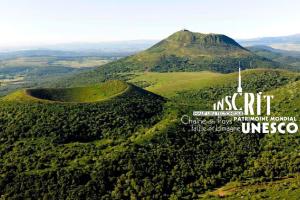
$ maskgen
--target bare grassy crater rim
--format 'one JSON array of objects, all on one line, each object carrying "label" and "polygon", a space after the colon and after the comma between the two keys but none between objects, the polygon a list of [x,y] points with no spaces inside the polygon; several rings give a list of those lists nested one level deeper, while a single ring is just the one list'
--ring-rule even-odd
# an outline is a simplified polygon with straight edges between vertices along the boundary
[{"label": "bare grassy crater rim", "polygon": [[90,102],[95,102],[105,100],[122,93],[130,86],[122,81],[115,80],[111,81],[108,81],[104,83],[91,86],[82,87],[66,88],[51,88],[29,89],[25,89],[25,95],[27,95],[36,99],[51,101],[62,102],[75,102],[79,103]]}]

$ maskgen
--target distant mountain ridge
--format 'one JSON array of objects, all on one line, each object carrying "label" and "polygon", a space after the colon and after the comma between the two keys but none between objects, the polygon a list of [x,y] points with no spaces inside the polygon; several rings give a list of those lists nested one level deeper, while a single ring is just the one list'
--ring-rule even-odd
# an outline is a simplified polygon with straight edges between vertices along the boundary
[{"label": "distant mountain ridge", "polygon": [[112,52],[107,52],[98,50],[82,51],[69,51],[61,50],[41,49],[32,49],[28,50],[11,51],[7,52],[0,52],[0,60],[3,59],[11,59],[21,57],[58,57],[62,58],[67,57],[74,57],[72,58],[79,57],[122,57],[134,54],[135,52],[128,51],[124,51],[116,52],[118,51]]},{"label": "distant mountain ridge", "polygon": [[247,46],[254,46],[263,45],[272,47],[276,49],[279,49],[291,51],[300,51],[300,34],[295,34],[293,35],[286,36],[272,37],[267,37],[248,39],[244,39],[238,40],[242,45]]},{"label": "distant mountain ridge", "polygon": [[285,66],[289,66],[289,69],[291,69],[295,71],[299,71],[300,69],[300,52],[294,51],[290,51],[279,49],[275,49],[269,46],[259,45],[255,46],[246,47],[253,52],[258,55],[280,63]]},{"label": "distant mountain ridge", "polygon": [[281,49],[277,49],[270,46],[264,45],[257,45],[253,46],[250,46],[246,48],[252,51],[260,50],[269,51],[276,53],[278,53],[288,56],[300,57],[300,52],[298,51],[290,51]]},{"label": "distant mountain ridge", "polygon": [[12,47],[6,47],[0,46],[0,53],[8,53],[21,51],[42,50],[46,50],[74,52],[78,52],[93,53],[93,52],[110,53],[135,52],[147,49],[157,42],[157,40],[131,40],[127,41],[119,41],[97,42],[77,42],[69,43],[51,44],[26,46]]},{"label": "distant mountain ridge", "polygon": [[241,39],[237,41],[246,46],[261,45],[268,45],[276,43],[299,43],[300,45],[300,32],[299,34],[295,34],[286,36],[268,37],[263,37],[248,39]]}]

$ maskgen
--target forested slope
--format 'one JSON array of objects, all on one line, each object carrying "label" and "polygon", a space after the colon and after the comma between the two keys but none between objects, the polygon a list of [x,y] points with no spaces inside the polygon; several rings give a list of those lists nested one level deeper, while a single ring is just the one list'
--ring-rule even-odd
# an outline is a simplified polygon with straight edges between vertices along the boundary
[{"label": "forested slope", "polygon": [[[196,109],[207,109],[211,107],[211,103],[220,97],[236,91],[236,84],[233,82],[213,87],[207,87],[197,90],[180,92],[172,98],[164,105],[165,100],[158,96],[131,85],[129,90],[107,101],[91,103],[50,103],[7,101],[1,102],[0,112],[1,116],[0,175],[0,193],[3,198],[18,199],[30,198],[62,199],[198,199],[207,190],[222,186],[231,181],[243,181],[259,179],[265,181],[274,180],[292,173],[299,172],[299,160],[298,153],[299,133],[292,135],[283,135],[241,134],[240,132],[212,131],[193,132],[179,121],[183,114],[189,114]],[[280,107],[282,114],[297,104],[298,100],[297,95],[290,98],[289,105],[285,107],[283,101],[285,89],[295,90],[296,94],[299,87],[292,87],[299,83],[299,75],[278,71],[266,70],[244,76],[243,82],[245,91],[253,91],[276,92],[279,96],[274,106],[275,110]],[[269,165],[255,164],[264,160],[275,164]],[[292,110],[290,114],[299,116],[299,112]],[[288,152],[287,158],[281,156],[283,152]]]}]

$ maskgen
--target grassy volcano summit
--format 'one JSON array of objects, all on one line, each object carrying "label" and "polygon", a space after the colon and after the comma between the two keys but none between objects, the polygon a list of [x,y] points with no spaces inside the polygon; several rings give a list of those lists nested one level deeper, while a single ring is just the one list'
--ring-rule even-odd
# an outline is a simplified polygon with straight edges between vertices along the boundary
[{"label": "grassy volcano summit", "polygon": [[204,56],[211,56],[212,54],[219,55],[238,54],[242,54],[246,55],[249,54],[249,51],[241,46],[231,38],[225,35],[219,34],[207,34],[191,32],[187,30],[183,30],[173,34],[167,38],[158,43],[149,49],[148,51],[153,53],[162,52],[165,54],[174,54],[178,56],[191,56],[195,57]]},{"label": "grassy volcano summit", "polygon": [[186,30],[181,30],[164,39],[148,49],[131,56],[126,57],[99,67],[93,71],[77,74],[75,80],[73,76],[58,83],[67,86],[82,85],[117,78],[120,73],[151,72],[188,72],[209,71],[227,73],[238,71],[239,61],[242,69],[259,68],[278,68],[283,66],[278,63],[257,55],[240,45],[234,40],[226,35],[218,34],[206,34],[193,32]]},{"label": "grassy volcano summit", "polygon": [[[119,61],[123,67],[130,66],[138,71],[154,71],[158,72],[181,71],[199,71],[206,70],[222,72],[232,72],[237,70],[238,63],[241,62],[242,68],[271,67],[277,66],[271,61],[256,55],[241,46],[231,38],[225,35],[219,34],[205,34],[193,32],[187,30],[183,30],[173,34],[147,50]],[[119,63],[116,62],[111,64],[117,65]],[[252,64],[250,67],[250,60]]]},{"label": "grassy volcano summit", "polygon": [[80,103],[93,102],[104,100],[122,93],[127,89],[129,85],[124,82],[116,80],[112,80],[104,83],[91,86],[84,87],[64,88],[51,88],[35,89],[31,89],[21,90],[4,97],[4,100],[16,100],[23,101],[21,100],[43,101],[69,102],[76,102]]}]

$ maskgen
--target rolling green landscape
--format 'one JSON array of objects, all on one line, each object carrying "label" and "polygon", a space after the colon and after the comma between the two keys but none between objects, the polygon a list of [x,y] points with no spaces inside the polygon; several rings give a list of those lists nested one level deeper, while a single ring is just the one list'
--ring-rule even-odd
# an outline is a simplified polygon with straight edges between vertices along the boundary
[{"label": "rolling green landscape", "polygon": [[298,68],[299,70],[300,62],[300,56],[299,52],[295,51],[289,51],[277,49],[274,49],[270,47],[266,46],[253,46],[247,48],[249,49],[256,54],[273,60],[274,61],[281,63],[285,65],[289,65],[291,69],[297,70]]},{"label": "rolling green landscape", "polygon": [[40,50],[32,51],[28,50],[23,52],[12,52],[4,54],[0,52],[0,96],[7,94],[20,88],[37,87],[45,84],[46,87],[48,83],[54,82],[58,79],[68,75],[75,74],[90,70],[96,67],[98,67],[118,58],[118,54],[102,55],[101,53],[95,55],[90,53],[91,55],[85,53],[75,52],[53,51]]},{"label": "rolling green landscape", "polygon": [[[225,35],[217,34],[203,34],[183,30],[173,34],[145,51],[116,60],[87,71],[66,74],[61,78],[45,81],[38,86],[16,90],[1,98],[0,105],[0,199],[197,199],[300,199],[300,132],[293,134],[264,134],[254,133],[245,134],[238,131],[214,130],[191,131],[188,125],[181,123],[181,116],[190,115],[196,110],[211,110],[213,103],[226,96],[235,93],[237,87],[239,62],[242,69],[242,85],[245,92],[262,92],[273,95],[272,106],[272,115],[300,117],[300,78],[299,67],[290,60],[288,55],[263,49],[247,49]],[[70,61],[74,68],[79,65],[77,61]],[[202,117],[206,120],[217,120],[212,117]],[[56,61],[65,66],[68,61]],[[234,126],[241,126],[241,122],[234,122]],[[210,126],[220,126],[220,121]],[[208,129],[209,123],[202,126]]]}]

